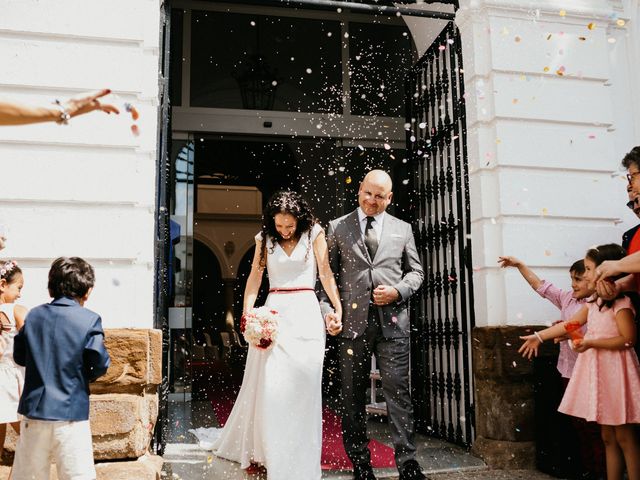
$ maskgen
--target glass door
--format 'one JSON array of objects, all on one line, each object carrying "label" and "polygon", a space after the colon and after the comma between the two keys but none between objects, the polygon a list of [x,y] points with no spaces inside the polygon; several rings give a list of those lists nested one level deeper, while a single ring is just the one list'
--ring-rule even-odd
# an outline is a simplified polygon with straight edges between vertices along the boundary
[{"label": "glass door", "polygon": [[168,302],[169,308],[170,349],[169,360],[169,390],[171,399],[185,401],[190,398],[194,357],[192,327],[192,289],[193,267],[193,224],[194,202],[194,142],[190,135],[174,135],[171,156],[170,225],[169,298]]}]

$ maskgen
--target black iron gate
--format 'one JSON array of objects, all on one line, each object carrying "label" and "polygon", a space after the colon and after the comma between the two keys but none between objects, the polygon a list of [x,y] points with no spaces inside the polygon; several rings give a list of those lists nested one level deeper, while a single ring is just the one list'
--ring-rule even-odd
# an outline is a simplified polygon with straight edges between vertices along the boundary
[{"label": "black iron gate", "polygon": [[414,297],[413,304],[415,334],[412,338],[412,385],[418,430],[454,443],[467,446],[472,443],[474,423],[472,375],[470,353],[470,332],[474,325],[470,232],[470,216],[462,55],[459,32],[451,21],[415,66],[407,79],[407,142],[414,182],[412,205],[416,239],[425,270],[425,280],[420,293]]}]

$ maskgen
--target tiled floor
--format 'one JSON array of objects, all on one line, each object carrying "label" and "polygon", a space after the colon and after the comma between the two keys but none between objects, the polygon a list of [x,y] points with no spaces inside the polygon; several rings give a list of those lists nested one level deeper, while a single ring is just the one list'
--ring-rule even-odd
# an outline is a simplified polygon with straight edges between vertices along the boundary
[{"label": "tiled floor", "polygon": [[[169,439],[164,455],[165,465],[164,470],[165,478],[212,480],[235,480],[246,479],[257,480],[258,476],[248,474],[239,468],[238,464],[221,459],[198,447],[195,437],[188,432],[189,428],[202,427],[215,427],[217,424],[209,402],[188,401],[172,401],[170,409],[171,413]],[[419,435],[417,439],[418,460],[427,474],[456,471],[470,473],[487,469],[483,462],[463,449],[441,441]],[[373,420],[369,425],[370,436],[383,443],[390,445],[386,424]],[[332,471],[325,471],[322,479],[349,480],[353,477],[350,472]],[[397,471],[393,469],[377,470],[376,474],[379,479],[388,479],[397,478]]]}]

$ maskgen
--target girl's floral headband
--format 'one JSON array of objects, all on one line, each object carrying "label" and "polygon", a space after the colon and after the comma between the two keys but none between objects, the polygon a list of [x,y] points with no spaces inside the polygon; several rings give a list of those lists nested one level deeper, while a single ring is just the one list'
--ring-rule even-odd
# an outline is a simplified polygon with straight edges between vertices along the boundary
[{"label": "girl's floral headband", "polygon": [[6,278],[18,265],[16,261],[15,260],[11,260],[6,262],[0,267],[0,278]]}]

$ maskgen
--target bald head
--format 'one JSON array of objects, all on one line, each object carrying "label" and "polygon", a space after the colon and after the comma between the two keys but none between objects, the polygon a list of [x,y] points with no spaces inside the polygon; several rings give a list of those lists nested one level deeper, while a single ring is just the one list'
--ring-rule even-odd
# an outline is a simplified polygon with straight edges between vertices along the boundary
[{"label": "bald head", "polygon": [[392,198],[392,179],[387,173],[381,170],[371,170],[364,178],[360,186],[358,197],[359,205],[367,216],[374,216],[384,211],[390,203]]},{"label": "bald head", "polygon": [[389,192],[392,192],[392,180],[388,173],[382,170],[372,170],[367,173],[363,180],[363,184],[367,183],[368,184],[378,186],[384,189]]}]

